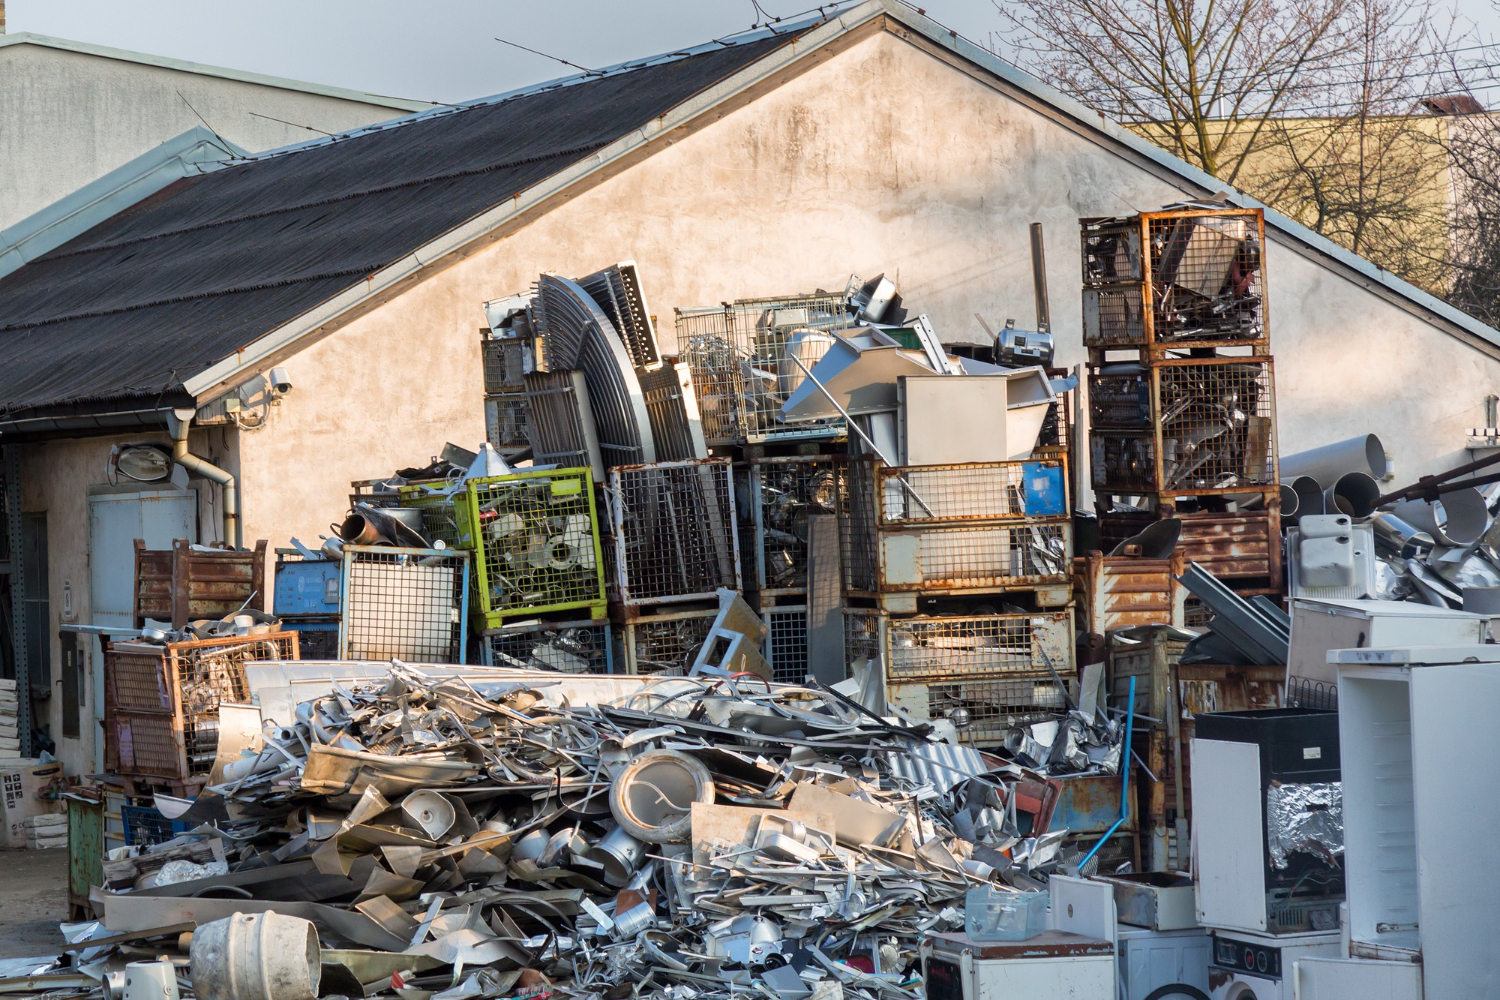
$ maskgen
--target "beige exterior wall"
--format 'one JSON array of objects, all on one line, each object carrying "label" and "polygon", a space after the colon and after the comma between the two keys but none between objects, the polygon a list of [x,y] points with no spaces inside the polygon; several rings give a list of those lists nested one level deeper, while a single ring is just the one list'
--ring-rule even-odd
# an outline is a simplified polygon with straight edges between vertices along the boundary
[{"label": "beige exterior wall", "polygon": [[0,230],[10,226],[169,139],[206,122],[224,138],[252,151],[261,151],[318,138],[320,133],[336,132],[398,117],[409,112],[392,107],[188,72],[32,44],[14,44],[0,48]]}]

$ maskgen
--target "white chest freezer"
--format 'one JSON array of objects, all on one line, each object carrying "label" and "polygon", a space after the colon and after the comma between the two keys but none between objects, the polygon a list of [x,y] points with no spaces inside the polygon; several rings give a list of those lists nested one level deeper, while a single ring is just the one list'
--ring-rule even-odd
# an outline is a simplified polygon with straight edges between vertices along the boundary
[{"label": "white chest freezer", "polygon": [[1289,697],[1301,687],[1320,685],[1331,690],[1337,683],[1337,670],[1328,662],[1327,652],[1340,649],[1479,644],[1487,640],[1489,616],[1413,603],[1396,601],[1295,599],[1291,603],[1292,626],[1288,660],[1287,689]]},{"label": "white chest freezer", "polygon": [[1052,1000],[1115,1000],[1115,947],[1108,941],[1051,929],[1025,941],[975,941],[960,933],[931,935],[929,952],[924,956],[923,969],[927,1000],[1011,1000],[1024,997]]}]

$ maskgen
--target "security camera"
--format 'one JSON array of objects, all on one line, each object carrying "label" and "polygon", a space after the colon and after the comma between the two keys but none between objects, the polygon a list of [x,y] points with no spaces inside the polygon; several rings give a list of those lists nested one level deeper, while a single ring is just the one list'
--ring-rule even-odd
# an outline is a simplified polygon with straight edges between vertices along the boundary
[{"label": "security camera", "polygon": [[277,394],[284,394],[292,389],[292,383],[285,368],[283,367],[274,367],[270,373],[269,380]]}]

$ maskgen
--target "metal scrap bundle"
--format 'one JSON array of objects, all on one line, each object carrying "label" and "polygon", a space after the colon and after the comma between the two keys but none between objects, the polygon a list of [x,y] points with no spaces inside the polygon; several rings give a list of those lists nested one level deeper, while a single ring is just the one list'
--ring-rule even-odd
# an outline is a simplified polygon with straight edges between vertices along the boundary
[{"label": "metal scrap bundle", "polygon": [[848,993],[872,999],[917,996],[918,942],[923,932],[961,929],[965,890],[977,885],[1037,891],[1056,867],[1062,831],[1047,830],[1045,776],[876,715],[845,695],[739,677],[661,677],[623,688],[630,693],[589,705],[571,705],[556,677],[474,680],[393,663],[388,679],[342,685],[297,706],[293,722],[224,738],[211,784],[180,818],[201,823],[191,832],[140,854],[108,860],[98,922],[77,932],[85,940],[113,936],[142,941],[219,919],[267,911],[311,921],[321,941],[323,973],[366,996],[398,988],[404,999],[510,996],[519,982],[573,995],[602,995],[630,983],[655,996],[725,995],[750,990],[787,998]]}]

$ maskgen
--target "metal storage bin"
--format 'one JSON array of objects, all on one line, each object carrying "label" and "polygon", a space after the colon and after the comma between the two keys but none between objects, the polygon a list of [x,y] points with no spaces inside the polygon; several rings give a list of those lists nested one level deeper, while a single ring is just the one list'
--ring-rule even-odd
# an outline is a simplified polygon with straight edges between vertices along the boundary
[{"label": "metal storage bin", "polygon": [[875,610],[845,609],[845,649],[849,668],[878,663],[885,678],[888,698],[918,719],[967,718],[963,738],[985,743],[1001,741],[1010,727],[1066,710],[1066,700],[1048,668],[1048,661],[1062,678],[1074,675],[1074,641],[1071,611],[975,616],[897,617]]},{"label": "metal storage bin", "polygon": [[471,480],[454,501],[459,547],[471,549],[474,557],[475,605],[473,611],[478,628],[499,628],[508,618],[582,609],[591,618],[605,617],[604,571],[592,476],[587,468],[519,472],[512,475]]},{"label": "metal storage bin", "polygon": [[771,667],[773,683],[801,685],[805,683],[809,673],[808,648],[807,605],[788,605],[762,609],[761,617],[767,628],[767,636],[762,653]]},{"label": "metal storage bin", "polygon": [[1173,359],[1149,365],[1117,364],[1103,366],[1090,375],[1092,482],[1097,491],[1121,494],[1140,493],[1182,495],[1253,492],[1270,489],[1278,482],[1274,421],[1275,409],[1272,360],[1267,357],[1224,359]]},{"label": "metal storage bin", "polygon": [[498,667],[523,667],[571,673],[607,674],[613,672],[613,657],[611,629],[609,623],[586,619],[569,621],[543,621],[518,623],[485,633],[480,640],[486,665]]},{"label": "metal storage bin", "polygon": [[1184,208],[1145,213],[1122,219],[1085,219],[1080,221],[1084,280],[1084,343],[1091,348],[1138,347],[1157,357],[1166,349],[1254,344],[1266,342],[1266,301],[1263,270],[1264,222],[1261,210]]},{"label": "metal storage bin", "polygon": [[485,401],[486,436],[489,443],[503,456],[513,455],[530,447],[528,432],[530,416],[529,399],[522,392],[510,392],[502,395],[488,396]]},{"label": "metal storage bin", "polygon": [[469,543],[458,523],[458,505],[462,492],[434,492],[431,486],[446,489],[455,484],[445,483],[414,483],[398,487],[399,507],[420,510],[422,514],[422,530],[433,542],[442,541],[448,548],[468,548]]},{"label": "metal storage bin", "polygon": [[[774,440],[832,438],[845,433],[841,419],[784,425],[779,420],[780,407],[805,376],[787,354],[790,345],[809,368],[827,351],[828,339],[815,333],[847,328],[851,321],[843,295],[826,293],[768,299],[745,299],[715,307],[676,310],[678,347],[690,367],[702,417],[704,435],[708,446],[753,443]],[[797,331],[815,331],[813,336],[801,336]]]},{"label": "metal storage bin", "polygon": [[841,521],[845,586],[850,595],[875,596],[898,593],[956,594],[1035,590],[1039,602],[1053,606],[1069,602],[1072,534],[1064,462],[1056,460],[899,467],[888,467],[870,458],[851,459],[845,467],[845,507]]},{"label": "metal storage bin", "polygon": [[487,394],[502,394],[519,390],[523,387],[523,377],[527,370],[531,352],[531,340],[517,337],[498,338],[490,337],[481,341],[485,390]]},{"label": "metal storage bin", "polygon": [[[1101,512],[1099,519],[1099,541],[1101,549],[1108,551],[1127,538],[1134,536],[1161,517],[1175,516],[1183,522],[1177,550],[1189,562],[1197,562],[1219,579],[1233,582],[1234,589],[1243,593],[1248,586],[1276,590],[1282,586],[1282,547],[1278,496],[1272,490],[1268,509],[1230,512],[1180,512],[1167,508],[1154,512]],[[1195,620],[1190,602],[1185,613],[1185,624],[1191,626]]]},{"label": "metal storage bin", "polygon": [[393,659],[437,663],[463,663],[466,646],[470,553],[462,551],[394,547],[345,545],[342,581],[342,613],[339,636],[339,659]]},{"label": "metal storage bin", "polygon": [[1135,556],[1106,556],[1100,551],[1092,551],[1074,559],[1074,592],[1080,611],[1080,628],[1084,633],[1101,636],[1115,629],[1159,623],[1185,627],[1187,590],[1177,579],[1187,568],[1187,563],[1179,552],[1166,559],[1148,559]]},{"label": "metal storage bin", "polygon": [[218,747],[219,707],[221,701],[249,702],[249,694],[243,664],[255,660],[296,660],[299,653],[298,636],[292,632],[274,632],[265,634],[159,644],[140,642],[110,642],[105,649],[105,763],[108,770],[122,775],[158,778],[170,783],[185,783],[209,773]]},{"label": "metal storage bin", "polygon": [[617,660],[628,674],[687,675],[702,645],[706,640],[718,613],[716,607],[652,615],[617,623],[615,629],[619,652]]},{"label": "metal storage bin", "polygon": [[614,539],[615,583],[621,604],[636,605],[715,599],[718,588],[742,589],[738,535],[730,460],[726,458],[614,467],[611,471],[608,501]]},{"label": "metal storage bin", "polygon": [[754,521],[753,535],[756,585],[762,597],[805,595],[807,584],[807,518],[814,514],[836,514],[839,509],[839,458],[831,456],[754,459],[750,463],[750,506]]},{"label": "metal storage bin", "polygon": [[260,539],[252,550],[195,550],[187,539],[174,539],[171,549],[149,550],[141,539],[135,539],[134,602],[134,626],[143,627],[147,619],[170,623],[173,628],[181,628],[192,621],[207,618],[217,619],[247,607],[259,610],[264,608],[266,589],[264,573],[267,542]]}]

